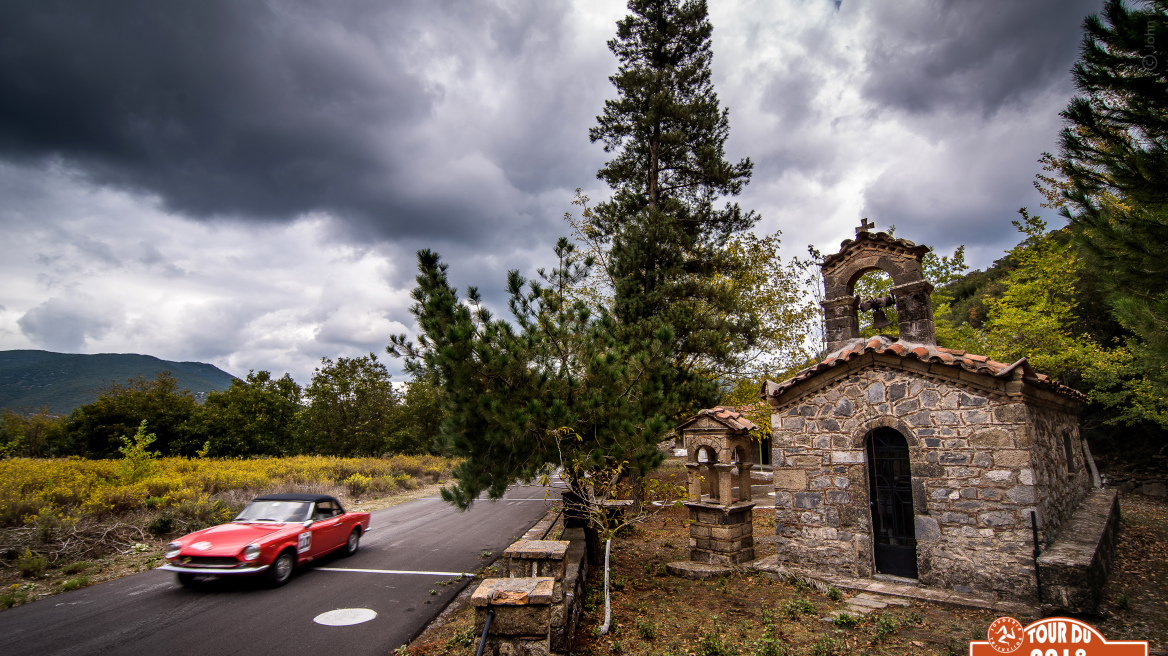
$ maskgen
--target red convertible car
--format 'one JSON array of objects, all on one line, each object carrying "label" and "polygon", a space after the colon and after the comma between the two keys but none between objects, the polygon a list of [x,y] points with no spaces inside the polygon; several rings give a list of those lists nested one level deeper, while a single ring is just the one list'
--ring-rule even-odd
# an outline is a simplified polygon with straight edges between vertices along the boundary
[{"label": "red convertible car", "polygon": [[369,529],[370,514],[366,512],[346,512],[334,497],[316,494],[287,493],[260,496],[255,499],[230,523],[192,533],[168,544],[164,555],[168,563],[159,569],[176,572],[179,583],[188,587],[204,576],[243,575],[262,575],[270,586],[277,587],[288,581],[295,566],[307,563],[338,550],[344,557],[356,553],[362,534]]}]

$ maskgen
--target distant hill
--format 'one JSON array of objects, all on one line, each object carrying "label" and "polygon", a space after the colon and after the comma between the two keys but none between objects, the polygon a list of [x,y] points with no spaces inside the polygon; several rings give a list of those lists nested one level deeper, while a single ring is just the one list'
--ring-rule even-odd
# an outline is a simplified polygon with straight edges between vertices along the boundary
[{"label": "distant hill", "polygon": [[146,355],[132,354],[66,354],[35,350],[0,350],[0,408],[23,409],[38,409],[47,405],[53,413],[63,414],[96,399],[96,391],[114,382],[122,383],[137,376],[153,379],[159,372],[168,371],[177,379],[179,389],[188,389],[201,401],[209,391],[227,389],[235,377],[209,364],[197,362],[173,362]]}]

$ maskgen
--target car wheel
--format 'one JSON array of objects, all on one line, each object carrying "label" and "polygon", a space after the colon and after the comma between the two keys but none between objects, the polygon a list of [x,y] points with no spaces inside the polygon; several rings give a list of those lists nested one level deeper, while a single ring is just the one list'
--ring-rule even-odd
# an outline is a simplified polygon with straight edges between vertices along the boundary
[{"label": "car wheel", "polygon": [[295,554],[291,550],[287,550],[280,553],[265,572],[267,584],[271,587],[279,587],[287,583],[291,576],[295,563]]},{"label": "car wheel", "polygon": [[343,550],[343,556],[350,556],[354,554],[358,551],[361,534],[360,528],[354,528],[349,535],[347,542]]},{"label": "car wheel", "polygon": [[199,581],[195,574],[185,573],[177,573],[176,577],[179,584],[185,587],[192,588],[197,587]]}]

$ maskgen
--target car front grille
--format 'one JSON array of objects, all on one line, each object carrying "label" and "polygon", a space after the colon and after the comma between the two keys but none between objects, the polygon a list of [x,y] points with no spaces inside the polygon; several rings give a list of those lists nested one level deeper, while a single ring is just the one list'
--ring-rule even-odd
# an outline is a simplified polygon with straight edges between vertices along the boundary
[{"label": "car front grille", "polygon": [[191,557],[183,556],[178,559],[177,564],[189,567],[227,568],[239,566],[240,562],[235,557]]}]

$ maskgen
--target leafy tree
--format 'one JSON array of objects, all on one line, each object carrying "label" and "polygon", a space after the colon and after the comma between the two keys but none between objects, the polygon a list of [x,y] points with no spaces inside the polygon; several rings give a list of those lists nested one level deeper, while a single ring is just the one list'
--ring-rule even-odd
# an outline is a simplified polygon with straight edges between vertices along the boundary
[{"label": "leafy tree", "polygon": [[97,400],[74,410],[65,423],[69,438],[81,454],[95,458],[117,457],[123,436],[135,433],[142,421],[149,421],[157,438],[156,445],[164,455],[193,455],[197,445],[187,439],[186,423],[195,415],[198,405],[189,390],[178,390],[177,381],[169,372],[161,372],[150,382],[143,377],[129,379],[124,383],[113,383],[99,393]]},{"label": "leafy tree", "polygon": [[203,440],[202,452],[213,457],[231,457],[261,455],[280,456],[293,454],[302,410],[300,386],[287,374],[275,380],[268,371],[248,372],[245,380],[234,380],[228,390],[209,393],[205,402],[188,426],[193,441]]},{"label": "leafy tree", "polygon": [[433,380],[424,376],[417,376],[405,384],[405,390],[396,409],[397,417],[393,423],[394,427],[387,441],[386,451],[411,455],[429,453],[450,453],[441,440],[441,426],[445,413],[441,404],[438,387]]},{"label": "leafy tree", "polygon": [[72,452],[63,417],[51,415],[47,406],[37,411],[22,414],[10,409],[5,409],[0,417],[0,457],[54,457],[68,454]]},{"label": "leafy tree", "polygon": [[322,357],[321,367],[315,369],[311,382],[304,391],[307,407],[304,412],[301,448],[304,452],[343,456],[376,456],[385,452],[400,400],[397,392],[393,389],[388,371],[375,354],[353,358],[338,358],[336,362]]},{"label": "leafy tree", "polygon": [[1168,54],[1162,51],[1168,40],[1168,0],[1150,0],[1129,8],[1120,0],[1107,0],[1101,17],[1092,15],[1085,20],[1082,53],[1072,72],[1079,92],[1062,114],[1068,125],[1062,130],[1059,156],[1044,156],[1045,169],[1055,175],[1040,176],[1036,185],[1047,194],[1048,203],[1061,207],[1073,230],[1086,264],[1101,277],[1110,304],[1122,324],[1141,338],[1148,350],[1143,357],[1155,357],[1158,370],[1168,364],[1168,243]]}]

